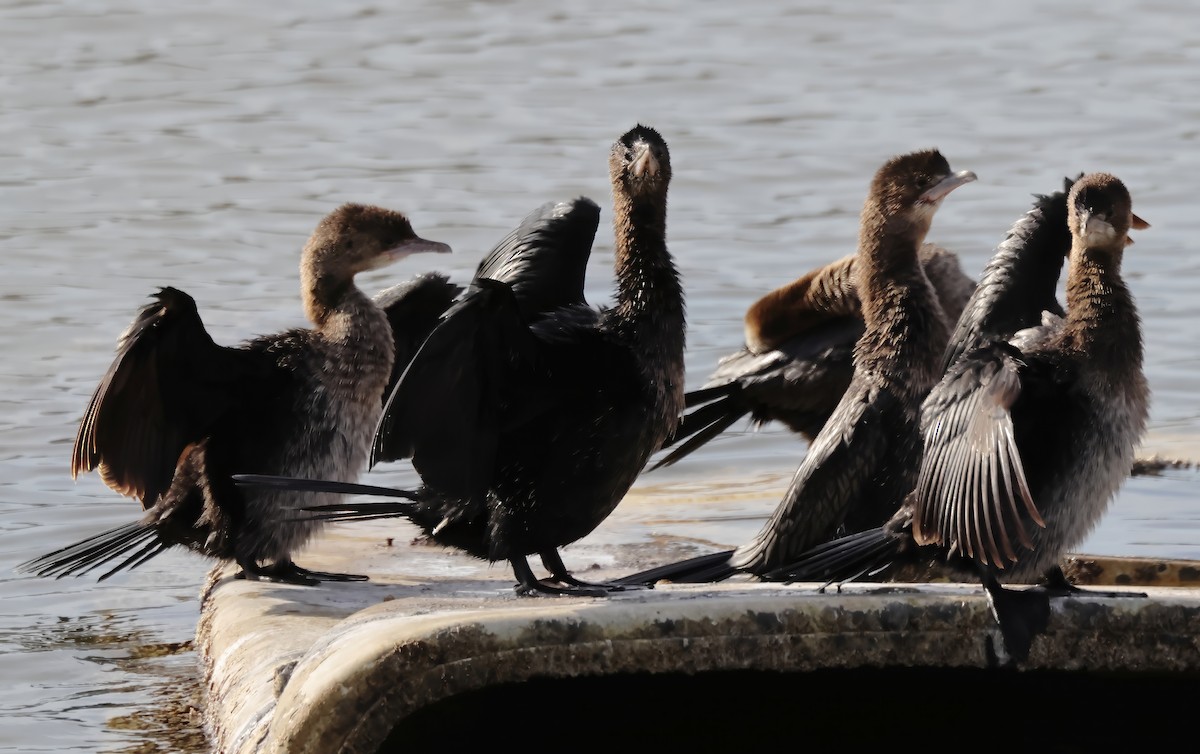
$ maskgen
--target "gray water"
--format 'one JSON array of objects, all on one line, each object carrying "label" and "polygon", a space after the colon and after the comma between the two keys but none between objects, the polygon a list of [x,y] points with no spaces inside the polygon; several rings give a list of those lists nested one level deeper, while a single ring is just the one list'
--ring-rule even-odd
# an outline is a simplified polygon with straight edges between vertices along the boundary
[{"label": "gray water", "polygon": [[[816,3],[674,1],[581,3],[412,1],[401,10],[367,2],[5,2],[0,9],[0,354],[0,751],[203,751],[188,713],[196,698],[192,637],[204,561],[174,552],[106,583],[15,577],[13,564],[136,516],[136,504],[109,491],[93,474],[72,482],[67,459],[78,420],[124,326],[157,285],[172,284],[195,296],[210,332],[222,344],[299,324],[297,252],[319,218],[342,201],[374,202],[409,212],[418,233],[453,245],[452,257],[414,258],[359,280],[372,291],[433,265],[463,280],[483,253],[532,208],[548,200],[588,194],[607,207],[590,266],[589,298],[602,303],[612,292],[606,151],[616,137],[640,120],[665,134],[674,162],[668,237],[685,279],[689,317],[688,384],[699,385],[720,356],[740,344],[742,312],[760,294],[854,248],[857,215],[870,174],[890,155],[934,145],[981,180],[955,193],[940,211],[930,238],[956,251],[975,275],[1034,193],[1053,191],[1066,173],[1105,169],[1123,178],[1152,229],[1140,232],[1124,263],[1143,316],[1154,410],[1143,452],[1200,457],[1200,400],[1195,389],[1199,257],[1195,252],[1200,161],[1200,6],[1190,2]],[[698,540],[735,545],[760,526],[804,451],[797,439],[776,429],[724,436],[688,461],[643,478],[636,492],[660,503],[655,524],[672,521]],[[1083,550],[1097,553],[1200,558],[1200,523],[1190,474],[1132,479]],[[648,536],[628,521],[604,537]]]}]

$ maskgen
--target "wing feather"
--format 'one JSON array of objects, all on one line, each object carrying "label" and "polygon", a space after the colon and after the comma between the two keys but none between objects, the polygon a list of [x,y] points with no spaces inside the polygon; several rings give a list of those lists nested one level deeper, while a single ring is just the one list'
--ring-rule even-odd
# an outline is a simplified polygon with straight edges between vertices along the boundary
[{"label": "wing feather", "polygon": [[119,340],[115,358],[92,395],[79,426],[72,451],[71,476],[97,469],[105,484],[119,493],[139,499],[148,508],[169,485],[181,452],[243,398],[242,383],[246,376],[265,373],[270,366],[262,354],[216,345],[205,329],[192,298],[180,290],[165,286],[153,296],[153,301],[142,308]]},{"label": "wing feather", "polygon": [[1032,547],[1025,524],[1045,525],[1031,496],[1016,443],[1010,410],[1021,394],[1021,362],[1013,348],[998,344],[979,349],[965,356],[950,370],[925,402],[923,419],[925,451],[915,495],[914,536],[919,544],[941,543],[983,563],[1005,568],[1018,560],[1018,548]]}]

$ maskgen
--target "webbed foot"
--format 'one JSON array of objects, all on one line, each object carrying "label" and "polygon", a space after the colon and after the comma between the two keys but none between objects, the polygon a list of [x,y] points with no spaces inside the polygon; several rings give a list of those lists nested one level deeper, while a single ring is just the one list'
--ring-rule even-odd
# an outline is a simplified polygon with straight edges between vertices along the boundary
[{"label": "webbed foot", "polygon": [[242,571],[235,577],[244,579],[308,586],[316,586],[323,582],[359,582],[368,581],[369,577],[362,575],[309,570],[299,566],[290,560],[274,562],[266,567],[241,563]]}]

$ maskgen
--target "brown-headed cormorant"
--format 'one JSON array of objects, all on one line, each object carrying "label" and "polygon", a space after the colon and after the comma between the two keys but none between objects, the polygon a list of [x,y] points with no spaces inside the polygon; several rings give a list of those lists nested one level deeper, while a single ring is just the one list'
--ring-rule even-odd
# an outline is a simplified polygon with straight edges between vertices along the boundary
[{"label": "brown-headed cormorant", "polygon": [[300,266],[304,309],[313,326],[254,339],[238,347],[220,346],[207,334],[192,297],[170,286],[159,291],[120,338],[116,357],[94,393],[79,428],[72,454],[72,475],[96,469],[110,489],[138,499],[146,512],[140,521],[110,530],[23,564],[18,568],[44,576],[78,575],[109,563],[101,580],[122,569],[135,567],[174,545],[182,546],[213,558],[236,560],[244,576],[302,584],[363,578],[310,571],[295,565],[291,556],[321,528],[322,521],[299,514],[300,507],[333,500],[329,495],[293,495],[270,489],[240,490],[229,476],[235,471],[309,475],[351,480],[365,467],[394,355],[392,329],[383,311],[355,286],[354,275],[420,252],[448,252],[447,245],[418,238],[404,214],[377,207],[346,203],[324,218],[305,245]]}]

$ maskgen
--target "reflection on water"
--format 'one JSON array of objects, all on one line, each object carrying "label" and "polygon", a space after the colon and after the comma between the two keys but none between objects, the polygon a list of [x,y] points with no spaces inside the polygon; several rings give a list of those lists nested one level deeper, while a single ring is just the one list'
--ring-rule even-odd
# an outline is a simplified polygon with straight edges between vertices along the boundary
[{"label": "reflection on water", "polygon": [[[6,618],[6,630],[0,634],[0,662],[9,681],[0,697],[0,708],[4,713],[4,741],[20,751],[84,750],[77,729],[89,730],[87,750],[113,753],[203,752],[208,750],[201,727],[201,684],[196,672],[196,659],[191,640],[162,642],[163,627],[159,624],[161,607],[131,611],[96,610],[82,614],[49,615],[23,631],[15,631]],[[195,611],[192,606],[180,603],[183,608],[169,620],[183,629]]]},{"label": "reflection on water", "polygon": [[[637,120],[657,126],[670,141],[675,166],[668,234],[689,296],[689,384],[697,384],[741,339],[741,314],[759,294],[854,248],[856,217],[869,175],[890,154],[935,145],[981,179],[947,201],[931,234],[976,273],[1030,198],[1080,170],[1109,169],[1130,185],[1138,213],[1153,224],[1128,252],[1124,267],[1142,311],[1154,404],[1146,451],[1200,458],[1200,399],[1195,389],[1198,256],[1188,252],[1200,220],[1194,209],[1199,107],[1193,93],[1200,48],[1200,9],[1182,1],[1106,7],[1086,2],[961,4],[702,2],[559,4],[417,0],[397,9],[360,0],[256,5],[221,0],[193,6],[134,0],[67,0],[56,4],[10,3],[0,8],[5,55],[0,66],[0,255],[0,353],[0,676],[0,747],[13,751],[202,751],[189,710],[195,598],[206,563],[174,553],[107,583],[13,578],[11,565],[137,515],[92,475],[72,483],[66,462],[77,421],[122,329],[156,286],[169,283],[192,293],[212,334],[221,343],[298,324],[297,253],[315,221],[341,201],[374,202],[406,210],[421,234],[449,242],[457,252],[437,264],[458,280],[527,211],[547,200],[586,193],[606,205],[608,144]],[[738,543],[761,526],[804,450],[795,438],[775,428],[725,435],[683,463],[644,478],[628,508],[592,536],[598,542]],[[1200,557],[1192,477],[1168,474],[1132,480],[1087,547],[1105,553]],[[591,264],[588,297],[606,302],[611,291],[611,235],[601,229]],[[422,270],[415,260],[362,278],[372,291]],[[179,647],[179,654],[142,658],[144,647]]]},{"label": "reflection on water", "polygon": [[[120,675],[123,680],[113,687],[82,689],[66,696],[56,708],[55,715],[70,718],[75,711],[100,709],[111,715],[104,723],[108,730],[120,733],[121,742],[114,741],[103,749],[114,754],[149,754],[153,752],[202,752],[208,749],[202,729],[201,683],[197,675],[192,641],[158,642],[154,633],[144,630],[136,617],[111,614],[61,616],[56,623],[26,637],[20,644],[23,653],[69,650],[78,660],[93,666],[97,673]],[[141,695],[148,693],[153,697],[153,703],[133,705],[105,698],[120,694]]]},{"label": "reflection on water", "polygon": [[106,729],[125,733],[130,740],[107,750],[114,754],[175,754],[209,751],[208,743],[203,730],[203,695],[202,684],[197,674],[195,653],[190,642],[151,645],[131,654],[131,660],[115,665],[123,672],[141,677],[154,697],[153,703],[124,708],[124,712],[106,720]]}]

